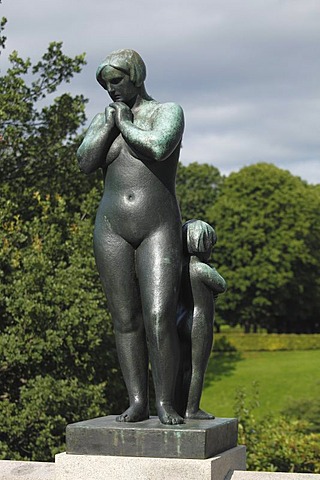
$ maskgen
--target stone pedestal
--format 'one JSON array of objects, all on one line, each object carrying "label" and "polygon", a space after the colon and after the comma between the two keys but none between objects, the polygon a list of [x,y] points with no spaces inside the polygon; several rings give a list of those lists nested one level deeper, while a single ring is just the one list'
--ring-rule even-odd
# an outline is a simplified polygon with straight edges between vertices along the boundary
[{"label": "stone pedestal", "polygon": [[245,447],[238,446],[212,458],[199,460],[199,459],[158,458],[142,457],[108,456],[94,455],[58,454],[55,459],[56,469],[56,480],[223,480],[234,470],[245,470],[246,458]]},{"label": "stone pedestal", "polygon": [[140,457],[206,459],[233,448],[237,445],[237,419],[217,418],[213,420],[188,420],[185,424],[168,426],[160,423],[158,417],[153,417],[145,421],[134,423],[120,423],[115,421],[116,416],[112,415],[68,425],[66,433],[67,453],[81,455],[102,455],[117,456]]},{"label": "stone pedestal", "polygon": [[156,416],[142,422],[132,423],[120,423],[115,421],[116,416],[108,416],[68,425],[66,434],[67,452],[56,456],[56,480],[210,480],[225,480],[226,475],[235,470],[245,470],[246,456],[244,447],[237,447],[237,419],[218,418],[204,421],[190,420],[181,425],[163,425]]}]

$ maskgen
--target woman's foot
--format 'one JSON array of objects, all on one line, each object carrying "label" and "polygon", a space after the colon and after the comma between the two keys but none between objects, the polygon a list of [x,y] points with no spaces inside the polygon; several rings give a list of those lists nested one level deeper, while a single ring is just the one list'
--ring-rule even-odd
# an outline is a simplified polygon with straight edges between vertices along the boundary
[{"label": "woman's foot", "polygon": [[157,408],[158,415],[160,422],[166,425],[173,425],[182,424],[184,423],[184,419],[176,412],[172,406],[168,405],[160,404]]},{"label": "woman's foot", "polygon": [[204,411],[200,409],[196,410],[198,411],[188,411],[187,409],[185,416],[186,419],[209,420],[215,418],[215,416]]},{"label": "woman's foot", "polygon": [[140,404],[132,404],[127,410],[117,417],[116,416],[116,421],[121,422],[137,422],[149,419],[149,408],[145,406],[141,406]]}]

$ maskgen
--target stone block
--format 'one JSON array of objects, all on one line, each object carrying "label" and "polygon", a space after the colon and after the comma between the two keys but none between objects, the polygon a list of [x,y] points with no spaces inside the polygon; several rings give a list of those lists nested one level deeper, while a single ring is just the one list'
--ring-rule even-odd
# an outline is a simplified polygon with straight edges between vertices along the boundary
[{"label": "stone block", "polygon": [[81,455],[99,455],[141,457],[206,459],[235,447],[237,443],[237,419],[217,418],[213,420],[188,420],[185,424],[168,426],[161,424],[157,416],[145,421],[134,423],[120,423],[115,421],[115,415],[75,423],[68,425],[66,432],[67,453]]},{"label": "stone block", "polygon": [[212,458],[199,460],[199,459],[158,458],[142,457],[109,456],[93,455],[82,455],[68,454],[64,453],[56,455],[56,480],[224,480],[228,473],[237,470],[245,470],[246,460],[245,447],[238,446]]},{"label": "stone block", "polygon": [[56,478],[55,463],[43,462],[19,461],[2,460],[0,463],[0,480],[55,480]]}]

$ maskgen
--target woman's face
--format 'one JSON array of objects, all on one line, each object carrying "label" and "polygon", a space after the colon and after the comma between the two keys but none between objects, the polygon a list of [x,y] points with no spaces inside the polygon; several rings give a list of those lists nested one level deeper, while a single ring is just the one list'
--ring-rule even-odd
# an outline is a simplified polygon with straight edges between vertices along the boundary
[{"label": "woman's face", "polygon": [[137,96],[140,90],[132,82],[127,74],[108,65],[104,67],[101,73],[101,77],[109,94],[111,98],[114,102],[123,102],[129,105]]}]

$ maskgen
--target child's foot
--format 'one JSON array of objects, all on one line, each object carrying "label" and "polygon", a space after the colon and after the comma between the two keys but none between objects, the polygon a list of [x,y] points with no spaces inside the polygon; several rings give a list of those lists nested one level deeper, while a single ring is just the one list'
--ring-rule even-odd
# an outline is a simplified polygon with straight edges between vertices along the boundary
[{"label": "child's foot", "polygon": [[162,404],[157,407],[158,416],[161,423],[169,425],[183,424],[184,423],[184,419],[169,405],[164,405]]},{"label": "child's foot", "polygon": [[186,419],[190,419],[207,420],[214,419],[215,417],[215,416],[204,411],[200,409],[196,411],[195,412],[187,410],[185,416]]},{"label": "child's foot", "polygon": [[139,404],[132,404],[127,410],[117,417],[116,416],[116,421],[119,422],[137,422],[149,419],[149,411],[148,407],[142,406]]}]

